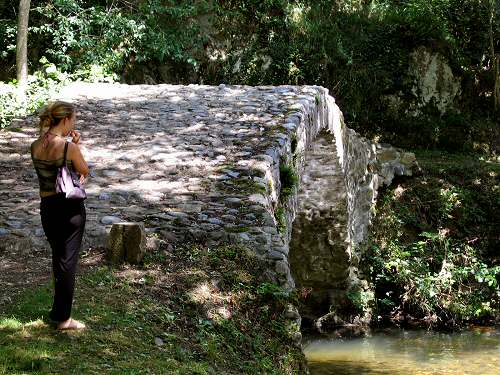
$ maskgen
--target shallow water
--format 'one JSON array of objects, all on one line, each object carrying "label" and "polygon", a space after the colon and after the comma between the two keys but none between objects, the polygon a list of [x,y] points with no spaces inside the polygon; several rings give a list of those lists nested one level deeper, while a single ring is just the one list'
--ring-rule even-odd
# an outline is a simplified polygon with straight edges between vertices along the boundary
[{"label": "shallow water", "polygon": [[442,333],[423,331],[414,331],[392,330],[375,333],[370,337],[354,339],[315,339],[305,340],[305,354],[308,360],[311,375],[362,375],[366,374],[405,375],[449,374],[458,375],[500,375],[500,329],[480,329],[458,333]]}]

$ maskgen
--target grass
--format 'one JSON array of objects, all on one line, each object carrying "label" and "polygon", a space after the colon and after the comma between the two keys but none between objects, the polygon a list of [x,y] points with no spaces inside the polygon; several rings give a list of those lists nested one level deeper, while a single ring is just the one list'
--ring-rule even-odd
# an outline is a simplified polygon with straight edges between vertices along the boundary
[{"label": "grass", "polygon": [[168,253],[163,250],[148,256],[143,266],[112,268],[102,266],[79,277],[73,315],[87,324],[88,329],[81,332],[57,332],[46,318],[51,301],[51,286],[42,286],[26,292],[4,312],[0,313],[0,374],[263,374],[295,374],[304,372],[304,359],[300,349],[289,344],[283,312],[288,297],[277,292],[257,276],[264,265],[244,248],[232,246],[211,249],[194,246],[185,246]]},{"label": "grass", "polygon": [[276,209],[275,213],[275,217],[277,221],[277,226],[279,233],[285,233],[287,228],[287,224],[286,215],[285,209],[282,207],[280,207]]}]

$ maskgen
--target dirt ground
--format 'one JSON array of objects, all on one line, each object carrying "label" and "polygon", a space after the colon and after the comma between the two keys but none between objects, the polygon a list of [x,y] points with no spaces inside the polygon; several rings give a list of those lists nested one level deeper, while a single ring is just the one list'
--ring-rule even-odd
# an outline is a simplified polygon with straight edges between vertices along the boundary
[{"label": "dirt ground", "polygon": [[[10,304],[14,302],[18,296],[27,289],[39,286],[50,282],[52,277],[51,262],[51,256],[50,252],[45,250],[26,254],[20,254],[13,251],[9,251],[3,250],[0,254],[0,287],[0,317]],[[96,266],[105,263],[104,250],[100,249],[95,249],[88,251],[82,252],[79,265],[79,274],[86,272]]]}]

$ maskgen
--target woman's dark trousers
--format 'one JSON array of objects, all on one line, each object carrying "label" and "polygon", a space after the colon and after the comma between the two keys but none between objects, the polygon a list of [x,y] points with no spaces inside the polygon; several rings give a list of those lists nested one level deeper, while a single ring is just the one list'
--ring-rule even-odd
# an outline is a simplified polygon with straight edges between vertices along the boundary
[{"label": "woman's dark trousers", "polygon": [[70,199],[66,199],[63,193],[42,198],[40,209],[42,225],[47,238],[52,250],[52,260],[55,290],[53,305],[49,317],[55,321],[64,321],[70,318],[71,314],[75,284],[75,277],[86,219],[86,213],[83,200]]}]

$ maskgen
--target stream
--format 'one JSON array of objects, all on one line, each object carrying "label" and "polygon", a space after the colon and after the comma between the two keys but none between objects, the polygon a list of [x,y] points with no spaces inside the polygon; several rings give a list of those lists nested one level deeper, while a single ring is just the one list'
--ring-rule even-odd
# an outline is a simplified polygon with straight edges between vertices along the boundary
[{"label": "stream", "polygon": [[374,332],[368,337],[348,339],[310,337],[304,340],[304,352],[308,361],[311,375],[358,375],[362,374],[413,375],[443,374],[464,375],[500,375],[500,329],[489,327],[480,327],[467,331],[455,333],[444,333],[421,330],[410,331],[393,329]]}]

